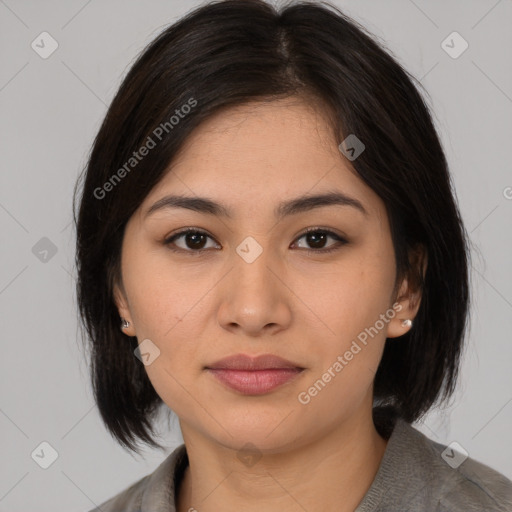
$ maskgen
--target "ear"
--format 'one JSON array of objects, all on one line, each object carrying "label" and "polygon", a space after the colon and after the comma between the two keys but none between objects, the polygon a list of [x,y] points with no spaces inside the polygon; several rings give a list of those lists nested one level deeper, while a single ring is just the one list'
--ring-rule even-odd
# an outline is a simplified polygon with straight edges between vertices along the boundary
[{"label": "ear", "polygon": [[[120,328],[123,333],[129,336],[135,336],[135,330],[131,313],[128,305],[128,301],[122,284],[116,282],[114,285],[113,296],[114,294],[114,301],[117,307],[120,317]],[[129,322],[129,326],[124,328],[121,327],[122,318]]]},{"label": "ear", "polygon": [[418,246],[409,252],[410,270],[409,275],[402,280],[397,296],[393,304],[398,304],[393,308],[397,313],[390,321],[388,325],[387,337],[392,338],[401,336],[410,330],[412,326],[403,325],[402,322],[407,319],[412,321],[413,323],[419,309],[421,301],[423,284],[426,272],[428,259],[425,247]]}]

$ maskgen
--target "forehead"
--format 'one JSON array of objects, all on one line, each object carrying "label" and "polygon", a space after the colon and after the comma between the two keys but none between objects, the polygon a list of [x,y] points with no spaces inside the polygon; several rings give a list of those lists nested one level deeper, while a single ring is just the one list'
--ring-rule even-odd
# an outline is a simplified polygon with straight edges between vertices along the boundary
[{"label": "forehead", "polygon": [[287,160],[293,162],[306,156],[309,161],[330,152],[333,157],[339,157],[332,130],[317,103],[308,105],[305,99],[293,97],[269,102],[253,102],[221,111],[202,123],[187,140],[174,160],[172,167],[179,166],[184,160],[188,161],[193,158],[214,161],[220,160],[231,167],[239,167],[245,161],[247,165],[259,162],[275,167],[279,163],[283,167]]},{"label": "forehead", "polygon": [[239,106],[217,113],[197,127],[184,144],[162,179],[155,187],[143,203],[143,211],[147,211],[153,202],[168,193],[178,193],[192,196],[211,197],[221,204],[243,207],[253,213],[266,203],[276,204],[284,199],[303,195],[337,191],[358,199],[379,215],[383,206],[377,195],[362,181],[349,162],[340,152],[332,129],[323,110],[316,103],[308,104],[301,98],[289,98],[270,102],[255,102]]}]

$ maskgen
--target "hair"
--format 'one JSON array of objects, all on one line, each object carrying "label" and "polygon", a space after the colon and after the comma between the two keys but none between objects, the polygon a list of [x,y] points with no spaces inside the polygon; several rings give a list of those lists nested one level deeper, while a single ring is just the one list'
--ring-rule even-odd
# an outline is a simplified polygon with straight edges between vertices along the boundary
[{"label": "hair", "polygon": [[[163,402],[151,384],[144,367],[134,355],[138,340],[121,332],[119,314],[113,297],[114,283],[121,283],[120,258],[125,225],[150,191],[160,181],[185,141],[202,122],[221,111],[251,102],[300,97],[324,108],[338,143],[353,133],[365,144],[365,151],[351,163],[360,178],[383,200],[388,215],[396,263],[396,284],[404,277],[421,293],[421,302],[413,327],[405,335],[387,341],[374,382],[374,417],[399,417],[410,423],[417,420],[436,403],[448,398],[454,391],[467,323],[469,297],[468,274],[468,239],[457,205],[447,163],[427,105],[417,88],[421,86],[371,34],[332,5],[322,2],[295,2],[278,9],[261,0],[226,0],[211,2],[192,11],[159,34],[136,59],[112,101],[93,144],[86,167],[76,184],[73,207],[76,233],[77,298],[83,335],[91,352],[90,373],[95,399],[107,430],[124,447],[137,453],[139,441],[161,449],[154,437],[153,422]],[[429,258],[424,275],[415,257],[420,247]],[[136,158],[133,153],[159,139],[143,158]],[[79,182],[83,187],[78,212],[76,202]]]}]

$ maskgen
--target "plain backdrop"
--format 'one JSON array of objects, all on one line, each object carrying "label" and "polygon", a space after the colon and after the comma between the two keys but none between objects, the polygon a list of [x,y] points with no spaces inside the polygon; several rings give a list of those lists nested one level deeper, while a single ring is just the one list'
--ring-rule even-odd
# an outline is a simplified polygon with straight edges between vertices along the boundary
[{"label": "plain backdrop", "polygon": [[[60,1],[0,0],[1,65],[0,70],[0,138],[1,150],[0,219],[1,235],[0,298],[2,349],[0,380],[1,397],[0,408],[0,511],[86,511],[152,471],[165,457],[161,452],[146,450],[143,459],[125,452],[105,431],[92,397],[86,362],[78,340],[74,280],[74,235],[71,212],[72,189],[108,106],[127,69],[144,46],[167,26],[200,3],[193,1],[165,0],[77,0]],[[510,152],[512,141],[512,1],[341,0],[334,3],[373,32],[426,87],[453,176],[458,202],[473,245],[471,326],[457,393],[445,409],[430,414],[417,427],[439,443],[457,442],[472,456],[512,478],[512,268],[512,178]],[[46,31],[56,43],[46,37],[45,52],[58,43],[57,49],[45,59],[31,46]],[[176,421],[171,430],[161,429],[170,451],[182,441]],[[49,457],[55,452],[56,460],[46,470],[39,466],[41,450]],[[454,59],[465,43],[469,47]]]}]

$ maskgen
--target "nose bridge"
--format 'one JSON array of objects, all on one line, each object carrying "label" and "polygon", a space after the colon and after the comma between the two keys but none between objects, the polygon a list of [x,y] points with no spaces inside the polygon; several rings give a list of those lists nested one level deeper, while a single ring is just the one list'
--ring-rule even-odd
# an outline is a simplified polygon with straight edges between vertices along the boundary
[{"label": "nose bridge", "polygon": [[219,315],[219,321],[226,328],[232,328],[236,325],[248,334],[257,335],[266,325],[278,326],[282,328],[289,323],[291,316],[290,308],[286,298],[286,289],[277,277],[279,274],[277,258],[273,256],[272,248],[262,246],[267,243],[262,239],[262,245],[253,237],[247,236],[235,249],[232,271],[221,292]]},{"label": "nose bridge", "polygon": [[272,261],[272,250],[268,244],[268,239],[264,240],[260,237],[261,244],[252,236],[248,236],[235,248],[236,256],[234,260],[235,269],[234,270],[235,278],[239,284],[249,292],[256,286],[260,293],[271,287],[273,283],[271,281],[275,278],[269,268],[276,263]]}]

